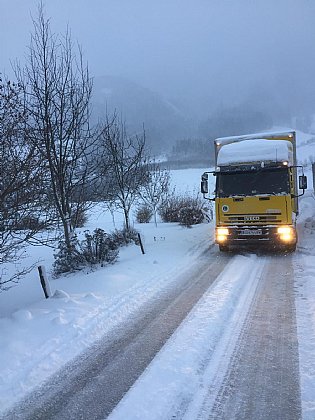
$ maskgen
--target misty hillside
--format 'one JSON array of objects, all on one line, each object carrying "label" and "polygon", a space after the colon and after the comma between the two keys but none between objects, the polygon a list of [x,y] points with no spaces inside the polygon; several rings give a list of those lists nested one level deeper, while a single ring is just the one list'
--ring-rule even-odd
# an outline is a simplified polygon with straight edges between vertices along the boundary
[{"label": "misty hillside", "polygon": [[180,110],[157,93],[143,87],[126,79],[112,76],[105,76],[94,79],[93,92],[93,118],[102,120],[107,114],[112,115],[115,111],[126,123],[127,129],[130,134],[141,132],[144,125],[148,145],[153,150],[159,152],[160,150],[167,149],[179,138],[189,136],[191,132],[190,124],[188,118],[183,115]]},{"label": "misty hillside", "polygon": [[[301,117],[285,94],[265,86],[265,92],[260,85],[253,87],[250,94],[239,98],[239,103],[223,105],[214,99],[208,98],[208,104],[204,103],[203,112],[199,114],[199,118],[190,111],[188,106],[183,103],[176,105],[158,93],[142,86],[127,79],[115,76],[102,76],[94,79],[93,96],[93,119],[103,119],[107,114],[112,115],[115,111],[125,122],[130,134],[140,132],[144,124],[148,145],[156,152],[168,150],[179,140],[191,138],[199,138],[206,139],[268,130],[276,125],[287,125],[305,131],[310,131],[312,110],[303,110],[303,117]],[[191,97],[190,107],[194,107],[195,98]]]},{"label": "misty hillside", "polygon": [[[176,106],[156,92],[124,78],[113,76],[105,76],[94,79],[92,112],[94,120],[103,120],[107,115],[111,116],[114,112],[125,121],[128,133],[131,134],[140,133],[145,127],[147,145],[153,154],[165,153],[168,158],[169,164],[173,167],[204,165],[209,162],[213,162],[212,139],[219,137],[266,131],[276,126],[286,126],[304,131],[309,131],[313,121],[310,115],[305,112],[303,117],[292,117],[294,110],[290,108],[289,100],[282,102],[276,93],[271,94],[267,88],[264,93],[259,87],[253,88],[251,94],[241,99],[239,104],[224,105],[220,104],[205,105],[204,113],[192,118],[187,107]],[[191,107],[194,101],[192,97]]]}]

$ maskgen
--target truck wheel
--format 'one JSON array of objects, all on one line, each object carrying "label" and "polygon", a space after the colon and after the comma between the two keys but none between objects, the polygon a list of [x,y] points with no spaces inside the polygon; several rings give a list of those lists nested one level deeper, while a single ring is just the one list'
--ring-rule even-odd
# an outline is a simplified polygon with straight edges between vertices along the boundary
[{"label": "truck wheel", "polygon": [[285,250],[286,252],[291,253],[296,251],[296,243],[293,244],[289,245],[288,245]]},{"label": "truck wheel", "polygon": [[219,250],[222,252],[228,252],[229,250],[229,246],[227,245],[223,245],[219,244]]}]

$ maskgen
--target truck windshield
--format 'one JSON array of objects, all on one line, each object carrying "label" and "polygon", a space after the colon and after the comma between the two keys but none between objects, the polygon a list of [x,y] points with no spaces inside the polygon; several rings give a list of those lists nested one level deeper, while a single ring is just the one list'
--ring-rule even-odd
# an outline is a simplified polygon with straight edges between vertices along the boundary
[{"label": "truck windshield", "polygon": [[226,197],[238,195],[244,195],[249,196],[265,194],[287,194],[290,192],[289,175],[287,168],[283,170],[275,170],[231,173],[221,173],[217,174],[216,187],[216,195],[219,197]]}]

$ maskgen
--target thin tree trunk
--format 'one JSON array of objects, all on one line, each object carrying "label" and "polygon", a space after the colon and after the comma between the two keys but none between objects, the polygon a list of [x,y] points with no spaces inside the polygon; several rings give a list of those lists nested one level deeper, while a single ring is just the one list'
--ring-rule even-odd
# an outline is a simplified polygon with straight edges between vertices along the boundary
[{"label": "thin tree trunk", "polygon": [[126,230],[129,231],[130,229],[129,213],[127,208],[124,207],[123,210],[124,211],[125,223]]}]

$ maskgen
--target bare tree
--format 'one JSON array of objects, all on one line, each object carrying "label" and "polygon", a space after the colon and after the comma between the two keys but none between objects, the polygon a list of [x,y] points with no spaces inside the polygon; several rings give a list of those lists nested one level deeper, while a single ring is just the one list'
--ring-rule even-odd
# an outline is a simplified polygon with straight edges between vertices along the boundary
[{"label": "bare tree", "polygon": [[76,56],[69,31],[62,37],[52,34],[50,27],[50,21],[44,17],[43,5],[39,5],[37,20],[33,20],[34,30],[31,40],[27,62],[23,70],[18,69],[17,73],[25,87],[27,98],[28,110],[31,120],[33,143],[47,167],[48,175],[48,187],[57,213],[62,225],[66,247],[70,253],[72,249],[71,242],[73,236],[75,221],[75,213],[80,211],[85,204],[83,198],[87,184],[91,179],[93,172],[91,155],[95,139],[91,133],[89,125],[89,107],[92,85],[87,66],[84,65],[80,47]]},{"label": "bare tree", "polygon": [[170,185],[170,174],[169,170],[162,168],[160,164],[153,161],[148,166],[148,171],[146,181],[141,187],[139,191],[139,195],[143,201],[152,211],[154,218],[155,225],[157,226],[157,210],[163,199],[168,194]]},{"label": "bare tree", "polygon": [[136,135],[132,137],[127,135],[124,124],[115,117],[112,121],[107,120],[101,132],[99,145],[100,151],[99,167],[100,173],[106,180],[106,182],[109,187],[105,194],[105,198],[116,205],[116,207],[122,210],[124,215],[126,230],[130,230],[130,213],[131,207],[138,196],[139,191],[145,180],[146,175],[145,152],[145,132],[140,136]]},{"label": "bare tree", "polygon": [[31,268],[18,268],[13,272],[6,273],[4,268],[7,262],[18,264],[24,254],[24,249],[28,242],[44,227],[45,221],[42,213],[41,202],[41,188],[43,176],[43,168],[40,160],[36,154],[34,145],[30,141],[30,134],[27,128],[27,123],[29,116],[25,108],[24,95],[22,86],[0,78],[0,203],[0,264],[2,268],[0,275],[0,290],[6,289],[23,274]]}]

